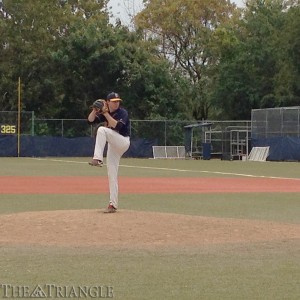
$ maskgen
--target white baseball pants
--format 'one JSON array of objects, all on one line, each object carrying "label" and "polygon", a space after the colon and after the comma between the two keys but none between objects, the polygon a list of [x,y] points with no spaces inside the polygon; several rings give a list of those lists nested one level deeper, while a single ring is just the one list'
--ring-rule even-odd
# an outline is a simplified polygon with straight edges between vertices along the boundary
[{"label": "white baseball pants", "polygon": [[106,165],[107,163],[107,168],[109,185],[110,199],[109,204],[113,205],[116,208],[118,208],[118,172],[120,160],[122,156],[128,149],[130,145],[130,138],[122,136],[117,132],[109,128],[100,126],[97,131],[96,140],[93,158],[99,160],[103,161],[103,154],[106,143],[108,143]]}]

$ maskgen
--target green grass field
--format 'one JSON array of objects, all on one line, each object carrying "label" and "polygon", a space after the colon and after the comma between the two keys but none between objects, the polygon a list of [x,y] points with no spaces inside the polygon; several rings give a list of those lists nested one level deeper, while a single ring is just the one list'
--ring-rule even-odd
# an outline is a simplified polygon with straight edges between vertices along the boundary
[{"label": "green grass field", "polygon": [[[300,239],[284,239],[246,243],[206,244],[200,247],[173,247],[161,249],[116,249],[81,247],[64,247],[21,245],[0,245],[0,298],[5,296],[3,284],[34,287],[38,285],[52,284],[58,286],[113,286],[113,299],[245,299],[300,299]],[[215,194],[168,194],[164,195],[146,194],[120,194],[120,209],[225,218],[258,220],[300,225],[300,193],[255,193]],[[70,195],[40,194],[10,195],[1,193],[1,176],[11,176],[12,182],[15,176],[93,176],[106,175],[106,168],[89,168],[86,158],[54,158],[44,159],[20,158],[0,158],[0,215],[32,211],[72,210],[104,208],[107,204],[107,195]],[[121,159],[120,176],[141,177],[238,177],[246,175],[289,178],[300,178],[300,163],[223,161],[217,160],[203,161],[183,160]],[[90,299],[96,297],[84,297]]]}]

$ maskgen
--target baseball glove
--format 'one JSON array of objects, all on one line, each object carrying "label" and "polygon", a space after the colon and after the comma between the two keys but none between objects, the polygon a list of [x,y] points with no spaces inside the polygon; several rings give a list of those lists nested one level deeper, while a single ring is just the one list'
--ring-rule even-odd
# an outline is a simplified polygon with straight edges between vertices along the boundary
[{"label": "baseball glove", "polygon": [[96,110],[98,114],[99,113],[104,113],[108,111],[108,107],[106,101],[103,99],[96,99],[98,100],[94,101],[91,107],[91,108]]}]

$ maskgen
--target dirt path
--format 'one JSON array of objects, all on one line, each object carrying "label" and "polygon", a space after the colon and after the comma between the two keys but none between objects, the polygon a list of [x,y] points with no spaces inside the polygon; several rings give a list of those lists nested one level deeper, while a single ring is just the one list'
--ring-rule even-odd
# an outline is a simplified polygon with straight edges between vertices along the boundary
[{"label": "dirt path", "polygon": [[[142,178],[120,177],[119,181],[120,191],[123,193],[129,193],[142,194],[147,193],[156,194],[179,193],[227,193],[250,192],[300,192],[300,180],[294,179],[251,178],[188,178],[184,177],[178,178]],[[25,176],[23,177],[10,177],[0,176],[0,194],[87,194],[108,193],[108,187],[107,177],[81,177],[77,176],[69,177],[56,176],[42,177]]]}]

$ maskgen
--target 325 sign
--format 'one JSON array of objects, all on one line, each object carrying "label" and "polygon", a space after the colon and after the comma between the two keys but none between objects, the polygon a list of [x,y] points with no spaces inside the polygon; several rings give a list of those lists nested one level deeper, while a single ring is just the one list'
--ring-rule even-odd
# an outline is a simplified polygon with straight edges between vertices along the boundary
[{"label": "325 sign", "polygon": [[16,125],[1,124],[0,127],[0,134],[16,134],[17,130],[16,129]]}]

